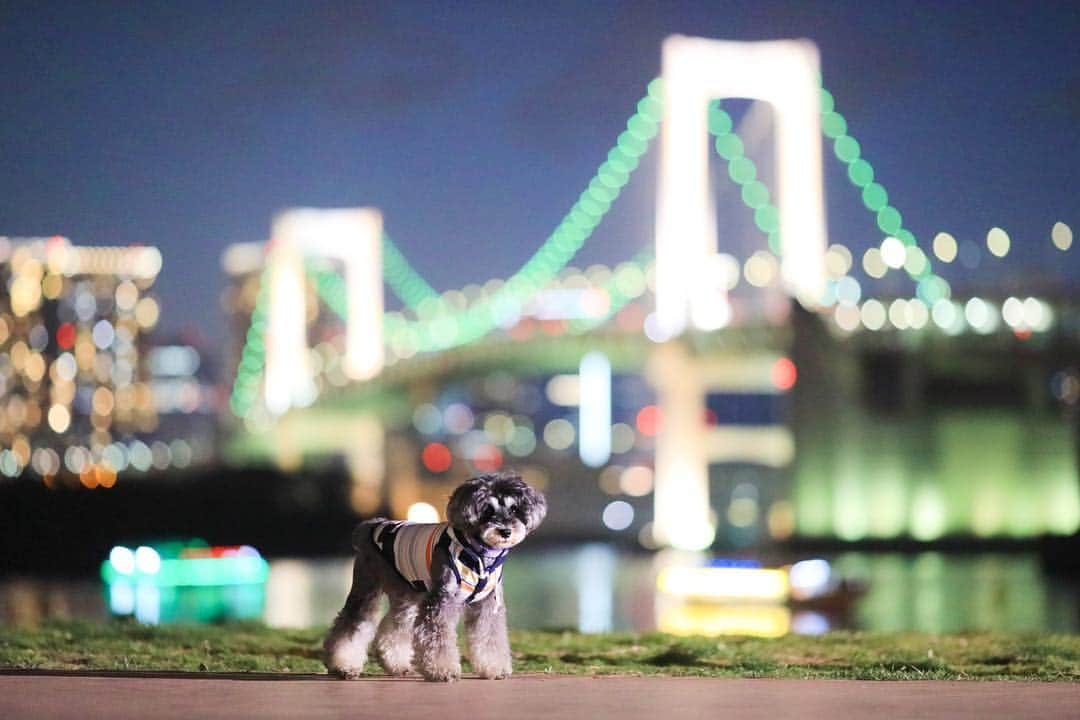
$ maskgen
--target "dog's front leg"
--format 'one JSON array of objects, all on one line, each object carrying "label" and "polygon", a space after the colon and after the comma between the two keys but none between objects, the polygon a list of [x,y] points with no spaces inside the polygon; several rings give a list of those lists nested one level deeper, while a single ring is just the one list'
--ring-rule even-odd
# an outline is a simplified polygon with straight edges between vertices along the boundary
[{"label": "dog's front leg", "polygon": [[465,621],[470,653],[470,660],[475,670],[481,677],[489,679],[501,679],[509,677],[512,672],[511,652],[508,640],[506,616],[506,608],[503,596],[503,588],[501,583],[483,600],[466,607]]},{"label": "dog's front leg", "polygon": [[385,671],[391,675],[403,675],[409,673],[413,651],[413,637],[417,614],[417,605],[410,597],[396,597],[391,600],[389,609],[380,624],[376,637],[376,645],[380,662]]},{"label": "dog's front leg", "polygon": [[413,648],[415,665],[426,680],[446,682],[457,680],[461,675],[460,655],[457,644],[457,626],[462,606],[454,589],[445,583],[440,583],[422,600],[416,623]]}]

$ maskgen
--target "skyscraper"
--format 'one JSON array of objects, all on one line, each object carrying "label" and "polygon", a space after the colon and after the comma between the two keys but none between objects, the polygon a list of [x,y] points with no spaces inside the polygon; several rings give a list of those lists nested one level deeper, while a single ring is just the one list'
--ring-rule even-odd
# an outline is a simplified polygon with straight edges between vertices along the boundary
[{"label": "skyscraper", "polygon": [[143,358],[145,334],[156,326],[161,309],[151,290],[162,265],[161,253],[154,247],[81,247],[60,236],[48,238],[0,238],[0,277],[7,292],[0,295],[0,448],[0,474],[16,478],[29,469],[51,484],[58,476],[78,478],[82,485],[110,487],[129,465],[139,469],[152,455],[151,447],[139,438],[157,429],[158,420]]}]

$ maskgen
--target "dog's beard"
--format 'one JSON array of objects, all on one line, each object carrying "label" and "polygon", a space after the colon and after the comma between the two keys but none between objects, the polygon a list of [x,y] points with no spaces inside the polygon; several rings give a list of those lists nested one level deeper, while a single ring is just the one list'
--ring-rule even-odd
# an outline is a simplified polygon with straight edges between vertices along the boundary
[{"label": "dog's beard", "polygon": [[523,523],[515,521],[509,528],[511,532],[508,537],[503,537],[500,531],[505,526],[495,525],[489,526],[480,533],[479,538],[483,544],[490,548],[502,550],[512,548],[521,542],[525,537],[527,533],[526,527]]}]

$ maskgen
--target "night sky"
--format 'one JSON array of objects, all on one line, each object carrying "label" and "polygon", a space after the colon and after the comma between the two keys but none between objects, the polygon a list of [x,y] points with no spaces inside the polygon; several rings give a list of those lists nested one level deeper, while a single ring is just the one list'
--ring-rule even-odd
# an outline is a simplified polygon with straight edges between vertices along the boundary
[{"label": "night sky", "polygon": [[[389,232],[418,269],[440,290],[511,274],[550,233],[594,173],[659,67],[661,39],[674,32],[728,39],[812,38],[821,49],[824,80],[871,163],[924,249],[941,229],[980,243],[995,224],[1010,232],[1014,249],[1005,261],[985,256],[974,278],[949,268],[944,274],[958,284],[1069,283],[1080,277],[1080,244],[1066,254],[1051,247],[1049,229],[1059,220],[1080,231],[1080,9],[1071,2],[546,2],[542,3],[74,2],[0,2],[0,235],[66,235],[79,244],[156,244],[163,251],[163,331],[198,328],[212,345],[222,340],[220,253],[229,242],[266,240],[272,214],[288,206],[379,206]],[[618,263],[652,240],[655,149],[575,264]],[[830,150],[826,156],[830,237],[862,250],[881,238]]]}]

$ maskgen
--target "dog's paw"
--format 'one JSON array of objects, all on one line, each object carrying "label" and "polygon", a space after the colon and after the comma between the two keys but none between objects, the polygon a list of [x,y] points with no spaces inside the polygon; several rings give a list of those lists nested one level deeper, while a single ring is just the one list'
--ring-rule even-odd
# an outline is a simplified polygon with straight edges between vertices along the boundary
[{"label": "dog's paw", "polygon": [[508,665],[503,666],[499,665],[480,665],[475,668],[478,676],[484,679],[492,679],[497,680],[509,678],[512,673],[512,668]]},{"label": "dog's paw", "polygon": [[386,673],[393,676],[402,676],[410,673],[412,669],[412,661],[413,651],[411,646],[406,644],[399,644],[381,643],[378,654],[378,661]]},{"label": "dog's paw", "polygon": [[421,668],[421,673],[425,680],[433,682],[453,682],[459,680],[461,676],[461,670],[460,666],[454,667],[450,665],[445,667],[433,667]]},{"label": "dog's paw", "polygon": [[332,670],[332,673],[336,675],[341,679],[346,680],[355,680],[361,678],[364,673],[363,668],[358,668],[351,667],[347,668],[336,668]]},{"label": "dog's paw", "polygon": [[411,666],[407,664],[403,665],[395,664],[380,660],[380,664],[386,674],[393,676],[404,676],[410,674],[412,670]]}]

